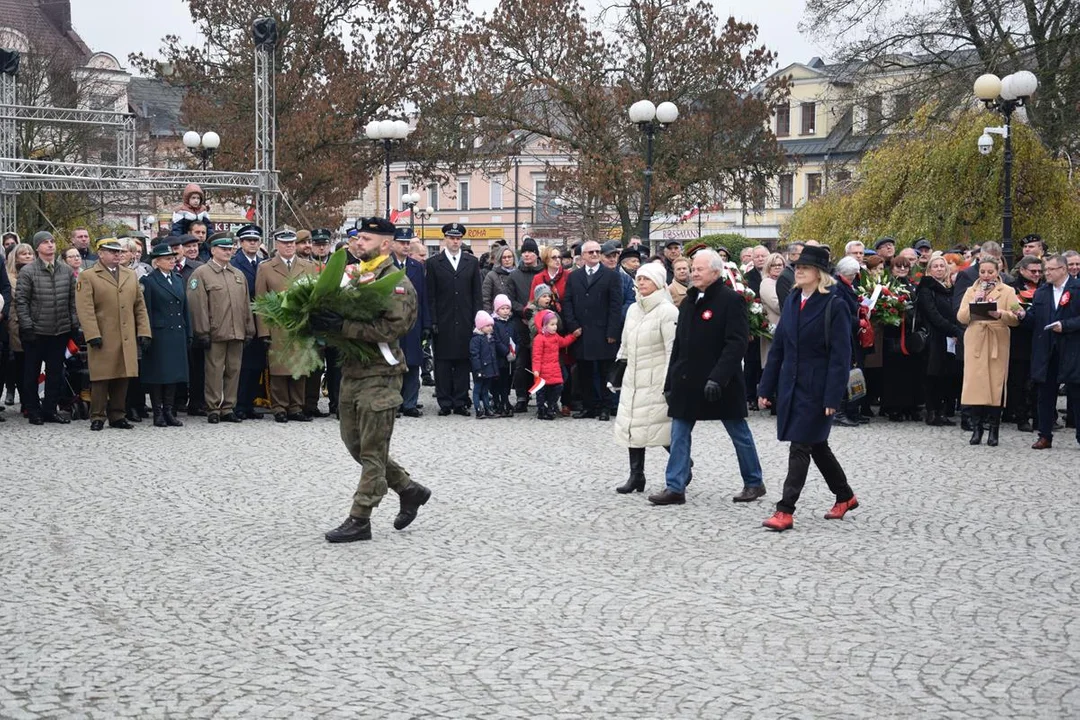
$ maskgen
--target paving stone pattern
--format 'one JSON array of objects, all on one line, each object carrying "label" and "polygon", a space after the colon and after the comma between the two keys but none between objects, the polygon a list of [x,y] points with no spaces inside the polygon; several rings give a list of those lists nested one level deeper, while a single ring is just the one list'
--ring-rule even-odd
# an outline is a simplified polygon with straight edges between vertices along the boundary
[{"label": "paving stone pattern", "polygon": [[[700,424],[695,435],[696,476],[684,507],[650,508],[643,495],[619,496],[612,489],[626,477],[626,453],[611,442],[612,422],[435,418],[427,395],[428,417],[399,420],[393,454],[435,494],[408,531],[394,532],[395,497],[375,511],[373,542],[330,547],[321,534],[344,519],[359,472],[337,437],[337,422],[212,426],[194,418],[182,429],[89,432],[85,425],[32,427],[12,417],[1,427],[0,718],[1002,718],[1074,718],[1080,716],[1080,523],[1076,522],[1080,450],[1066,433],[1049,453],[1029,451],[1030,437],[1006,429],[1001,448],[970,448],[962,431],[883,422],[833,433],[833,445],[863,506],[841,523],[822,519],[833,498],[813,471],[792,531],[777,536],[760,527],[780,492],[787,454],[767,416],[750,418],[766,472],[767,502],[736,506],[729,499],[740,486],[733,450],[719,423]],[[661,488],[665,453],[647,453],[648,491]]]}]

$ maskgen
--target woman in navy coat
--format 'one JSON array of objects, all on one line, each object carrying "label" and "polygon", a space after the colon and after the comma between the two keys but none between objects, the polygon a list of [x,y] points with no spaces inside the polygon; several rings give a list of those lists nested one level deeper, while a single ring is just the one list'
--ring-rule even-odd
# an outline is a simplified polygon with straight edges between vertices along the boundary
[{"label": "woman in navy coat", "polygon": [[842,468],[827,444],[832,422],[846,395],[850,365],[852,316],[849,305],[833,287],[835,281],[829,274],[828,248],[807,246],[795,265],[795,285],[785,302],[759,387],[759,405],[764,408],[771,404],[767,397],[776,396],[778,439],[790,442],[789,465],[782,498],[774,515],[762,524],[776,532],[792,528],[796,504],[806,480],[811,459],[822,473],[830,489],[836,495],[836,503],[826,515],[826,519],[840,519],[858,504]]},{"label": "woman in navy coat", "polygon": [[188,381],[188,367],[187,354],[192,335],[185,289],[183,279],[173,271],[176,261],[173,247],[163,243],[154,248],[150,256],[153,270],[140,280],[152,333],[151,345],[140,360],[140,381],[149,388],[155,426],[160,427],[184,425],[174,416],[174,404],[177,385]]}]

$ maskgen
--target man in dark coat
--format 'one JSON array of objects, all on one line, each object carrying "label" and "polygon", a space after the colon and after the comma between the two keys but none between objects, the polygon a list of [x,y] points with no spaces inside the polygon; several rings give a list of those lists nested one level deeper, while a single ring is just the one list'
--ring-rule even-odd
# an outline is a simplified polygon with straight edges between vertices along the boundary
[{"label": "man in dark coat", "polygon": [[[1056,419],[1058,388],[1063,382],[1066,386],[1067,397],[1075,414],[1080,414],[1080,317],[1080,280],[1069,276],[1065,259],[1056,254],[1045,257],[1045,284],[1036,290],[1031,307],[1022,322],[1033,330],[1031,377],[1038,385],[1037,405],[1038,437],[1032,449],[1049,449],[1052,445],[1054,423]],[[1080,443],[1080,429],[1076,437]]]},{"label": "man in dark coat", "polygon": [[535,240],[527,235],[522,242],[520,248],[520,260],[517,267],[508,274],[509,286],[508,297],[511,301],[512,323],[517,339],[517,354],[515,376],[513,380],[517,400],[514,410],[515,414],[527,412],[529,397],[528,391],[534,379],[530,371],[531,365],[531,335],[524,313],[526,306],[532,302],[532,282],[536,275],[545,269],[539,261],[539,249]]},{"label": "man in dark coat", "polygon": [[606,387],[607,377],[616,356],[622,331],[622,282],[617,272],[606,267],[600,262],[601,246],[595,241],[586,241],[582,247],[583,267],[568,275],[563,303],[564,321],[568,335],[581,327],[582,335],[572,346],[577,364],[583,407],[581,411],[574,413],[575,418],[598,418],[607,422],[614,407],[614,396]]},{"label": "man in dark coat", "polygon": [[[243,352],[235,410],[235,414],[239,419],[261,420],[264,414],[255,412],[254,403],[260,388],[260,377],[267,365],[266,345],[261,342],[250,342],[245,345]],[[255,285],[258,267],[264,260],[259,251],[261,247],[263,231],[259,226],[252,224],[241,227],[235,236],[240,243],[241,251],[235,254],[230,263],[244,275],[248,286],[249,300],[254,301],[255,295]]]},{"label": "man in dark coat", "polygon": [[459,222],[443,225],[444,250],[427,261],[425,281],[434,341],[435,389],[441,417],[453,413],[468,417],[470,368],[469,343],[473,332],[475,315],[482,307],[482,281],[479,263],[475,257],[462,249],[462,239],[467,228]]},{"label": "man in dark coat", "polygon": [[[189,415],[205,415],[205,400],[203,396],[204,374],[204,357],[201,349],[187,348],[184,357],[188,367],[188,381],[179,384],[176,389],[175,402],[177,408],[186,407]],[[192,235],[174,235],[170,234],[161,239],[161,244],[165,244],[175,252],[177,260],[173,273],[180,277],[180,288],[186,288],[195,269],[203,264],[200,260],[188,258],[185,245],[192,248],[191,256],[197,257],[198,239]]]},{"label": "man in dark coat", "polygon": [[426,300],[426,288],[424,266],[408,254],[413,232],[407,228],[398,228],[391,243],[392,259],[397,269],[404,269],[417,294],[418,306],[417,318],[412,327],[401,340],[401,348],[404,353],[407,366],[401,390],[402,403],[399,409],[401,414],[407,417],[421,417],[423,412],[417,407],[421,384],[420,375],[423,362],[422,333],[430,330],[431,324],[429,310]]},{"label": "man in dark coat", "polygon": [[666,474],[666,487],[661,493],[649,496],[649,501],[656,505],[683,504],[691,465],[691,433],[698,420],[721,420],[735,447],[744,486],[743,491],[732,499],[736,502],[750,502],[766,494],[761,467],[753,437],[747,422],[744,379],[741,365],[749,335],[749,322],[744,300],[722,281],[723,261],[720,255],[709,248],[694,253],[691,276],[692,286],[680,306],[676,334],[663,391],[668,400],[668,415],[672,418],[671,445]]},{"label": "man in dark coat", "polygon": [[794,282],[794,263],[800,256],[805,243],[799,241],[795,241],[788,245],[787,252],[787,259],[788,263],[776,281],[776,289],[778,301],[781,308],[783,307],[787,296],[790,292]]}]

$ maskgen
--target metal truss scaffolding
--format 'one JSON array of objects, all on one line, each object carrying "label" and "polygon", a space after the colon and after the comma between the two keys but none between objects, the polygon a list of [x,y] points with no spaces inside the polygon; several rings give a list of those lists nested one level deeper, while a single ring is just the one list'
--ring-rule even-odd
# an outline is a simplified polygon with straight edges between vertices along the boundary
[{"label": "metal truss scaffolding", "polygon": [[[128,113],[60,108],[21,106],[16,104],[16,72],[0,72],[0,231],[14,231],[16,227],[16,200],[20,192],[76,192],[106,194],[181,191],[188,183],[197,182],[206,190],[242,191],[257,196],[257,219],[268,239],[275,228],[278,187],[275,147],[276,124],[275,83],[276,25],[269,19],[256,20],[255,85],[256,113],[256,146],[255,169],[250,172],[229,172],[137,167],[135,116]],[[116,128],[117,164],[112,165],[19,159],[17,124],[25,121],[59,124],[84,124]],[[258,22],[271,23],[272,37],[258,38]]]}]

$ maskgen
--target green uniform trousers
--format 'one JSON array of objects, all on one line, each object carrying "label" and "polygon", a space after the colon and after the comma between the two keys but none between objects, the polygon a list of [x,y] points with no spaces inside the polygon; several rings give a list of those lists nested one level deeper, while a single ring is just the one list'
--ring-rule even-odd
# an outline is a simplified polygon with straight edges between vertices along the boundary
[{"label": "green uniform trousers", "polygon": [[362,467],[361,477],[353,498],[353,504],[350,513],[353,517],[369,517],[373,507],[377,507],[389,488],[399,492],[411,483],[410,475],[388,455],[397,407],[401,404],[401,375],[357,378],[344,377],[341,382],[339,405],[341,438],[351,455]]}]

